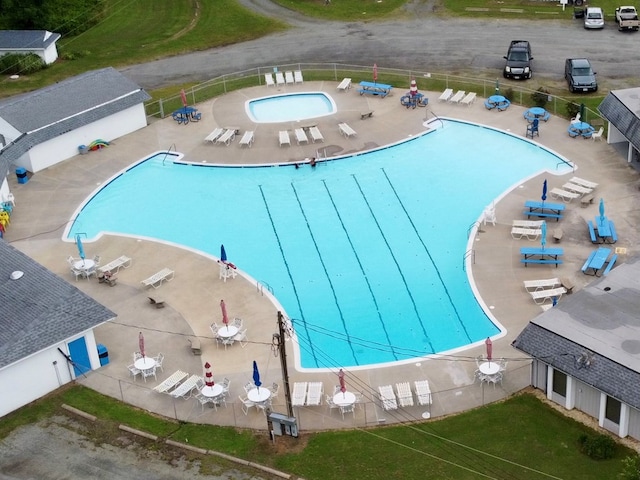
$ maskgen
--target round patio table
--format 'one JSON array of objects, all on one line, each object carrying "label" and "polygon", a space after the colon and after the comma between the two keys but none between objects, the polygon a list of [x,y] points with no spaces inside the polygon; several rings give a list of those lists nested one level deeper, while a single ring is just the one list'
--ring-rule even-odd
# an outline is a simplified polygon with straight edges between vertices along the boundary
[{"label": "round patio table", "polygon": [[499,372],[500,370],[500,364],[497,362],[484,362],[479,365],[479,368],[480,372],[486,375],[493,375]]},{"label": "round patio table", "polygon": [[231,325],[225,325],[227,326],[220,327],[217,332],[219,337],[225,338],[229,338],[233,337],[237,334],[239,330],[237,326]]},{"label": "round patio table", "polygon": [[333,403],[339,406],[349,406],[355,403],[356,397],[354,393],[348,391],[342,392],[340,391],[333,396]]},{"label": "round patio table", "polygon": [[152,368],[156,365],[156,361],[152,358],[146,356],[144,357],[139,359],[134,362],[134,365],[137,369],[142,370],[147,370]]},{"label": "round patio table", "polygon": [[271,391],[263,386],[258,388],[253,388],[247,392],[247,398],[251,401],[255,403],[260,403],[264,402],[269,399],[271,395]]},{"label": "round patio table", "polygon": [[89,259],[81,260],[83,259],[74,262],[74,268],[81,271],[85,272],[90,270],[94,268],[95,266],[95,261],[91,259]]},{"label": "round patio table", "polygon": [[206,386],[202,388],[200,393],[205,396],[211,398],[216,397],[222,394],[223,392],[223,386],[220,384],[215,384],[212,386]]}]

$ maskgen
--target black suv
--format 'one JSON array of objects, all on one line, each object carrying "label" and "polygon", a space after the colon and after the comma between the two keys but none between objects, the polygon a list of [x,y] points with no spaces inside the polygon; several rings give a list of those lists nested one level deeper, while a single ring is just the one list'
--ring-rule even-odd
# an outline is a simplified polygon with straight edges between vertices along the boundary
[{"label": "black suv", "polygon": [[566,59],[565,66],[565,77],[568,83],[569,89],[572,92],[587,92],[591,91],[596,92],[598,88],[596,77],[595,78],[596,72],[593,71],[589,60],[582,58],[576,59]]},{"label": "black suv", "polygon": [[510,44],[507,55],[503,57],[506,59],[506,64],[503,71],[503,76],[506,78],[521,79],[528,79],[532,78],[532,63],[531,48],[528,41],[520,40],[513,40]]}]

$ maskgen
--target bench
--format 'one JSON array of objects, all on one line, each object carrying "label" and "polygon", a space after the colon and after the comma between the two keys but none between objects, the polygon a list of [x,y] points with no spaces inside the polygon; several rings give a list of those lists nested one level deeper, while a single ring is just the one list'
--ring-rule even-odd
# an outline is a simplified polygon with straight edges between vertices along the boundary
[{"label": "bench", "polygon": [[585,208],[589,205],[593,203],[594,198],[593,194],[588,194],[581,198],[581,207]]},{"label": "bench", "polygon": [[529,258],[525,259],[521,259],[521,263],[524,263],[526,267],[529,263],[538,264],[555,264],[556,266],[563,263],[564,262],[560,259],[536,259]]},{"label": "bench", "polygon": [[611,239],[614,241],[611,243],[616,243],[618,239],[614,224],[611,220],[609,224],[610,225],[611,235]]},{"label": "bench", "polygon": [[591,241],[593,244],[598,243],[598,241],[595,232],[594,226],[591,220],[588,221],[588,225]]},{"label": "bench", "polygon": [[140,282],[146,287],[152,286],[155,289],[159,288],[165,280],[168,281],[172,280],[174,277],[174,271],[167,268],[165,268],[160,271],[146,279]]},{"label": "bench", "polygon": [[560,228],[556,228],[553,232],[553,237],[555,242],[558,243],[560,242],[563,236],[563,230]]},{"label": "bench", "polygon": [[165,306],[165,301],[156,297],[153,297],[149,296],[148,298],[151,304],[155,306],[157,308],[164,308]]},{"label": "bench", "polygon": [[616,254],[614,254],[610,260],[608,264],[603,273],[604,276],[606,276],[610,271],[613,267],[617,259],[618,255]]},{"label": "bench", "polygon": [[586,273],[587,269],[588,269],[590,264],[593,260],[597,253],[597,251],[593,251],[589,256],[582,267],[581,270],[583,273]]},{"label": "bench", "polygon": [[555,218],[558,220],[562,218],[562,214],[556,213],[536,212],[532,212],[528,210],[525,210],[524,213],[528,218],[532,216],[540,217]]},{"label": "bench", "polygon": [[361,115],[361,120],[372,117],[374,112],[373,111],[369,111],[367,112],[362,112]]}]

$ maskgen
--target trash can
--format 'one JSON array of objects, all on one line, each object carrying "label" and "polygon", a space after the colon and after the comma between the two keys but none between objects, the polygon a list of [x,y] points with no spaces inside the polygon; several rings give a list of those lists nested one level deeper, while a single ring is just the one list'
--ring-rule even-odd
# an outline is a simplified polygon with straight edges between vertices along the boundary
[{"label": "trash can", "polygon": [[97,344],[97,348],[98,354],[100,361],[100,365],[103,366],[108,364],[109,362],[108,351],[105,345],[101,344]]},{"label": "trash can", "polygon": [[86,154],[89,152],[89,148],[85,145],[82,145],[78,146],[79,153],[82,155]]},{"label": "trash can", "polygon": [[28,182],[27,171],[25,168],[19,167],[20,168],[16,168],[16,174],[18,183],[23,184],[27,183]]}]

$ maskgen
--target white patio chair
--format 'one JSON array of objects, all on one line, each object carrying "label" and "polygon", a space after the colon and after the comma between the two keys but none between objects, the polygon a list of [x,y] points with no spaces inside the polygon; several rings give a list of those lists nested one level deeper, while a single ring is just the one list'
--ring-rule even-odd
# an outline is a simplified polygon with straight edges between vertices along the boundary
[{"label": "white patio chair", "polygon": [[141,371],[143,379],[145,380],[145,383],[148,377],[153,377],[157,380],[156,372],[156,368],[155,366],[151,368],[144,370]]},{"label": "white patio chair", "polygon": [[340,406],[339,409],[342,415],[342,416],[344,420],[345,413],[352,413],[355,419],[355,404],[351,404],[351,405]]},{"label": "white patio chair", "polygon": [[69,265],[73,267],[75,262],[75,260],[72,256],[68,256],[67,259],[67,263],[68,261]]},{"label": "white patio chair", "polygon": [[247,330],[246,328],[240,331],[233,337],[234,341],[239,342],[242,348],[243,348],[248,344],[247,339]]},{"label": "white patio chair", "polygon": [[134,362],[139,359],[142,358],[142,354],[139,352],[134,352],[133,354],[133,358]]},{"label": "white patio chair", "polygon": [[247,398],[245,397],[240,396],[237,398],[239,398],[242,404],[242,410],[246,416],[247,415],[250,408],[255,406],[255,404]]},{"label": "white patio chair", "polygon": [[210,403],[217,411],[217,407],[215,403],[213,398],[205,396],[200,393],[198,393],[194,395],[194,396],[197,402],[201,405],[202,411],[204,411],[205,404],[206,405]]},{"label": "white patio chair", "polygon": [[156,363],[156,368],[158,368],[163,372],[164,372],[162,364],[163,364],[164,356],[164,354],[160,353],[155,357],[153,357]]},{"label": "white patio chair", "polygon": [[279,387],[278,383],[274,382],[270,390],[271,392],[271,396],[270,398],[274,399],[278,396],[279,388]]},{"label": "white patio chair", "polygon": [[127,367],[130,373],[133,377],[135,381],[135,379],[137,375],[141,374],[141,370],[137,369],[134,364],[132,364]]},{"label": "white patio chair", "polygon": [[253,382],[247,382],[244,386],[245,393],[246,392],[248,392],[254,388],[255,388],[255,384],[254,386]]},{"label": "white patio chair", "polygon": [[71,267],[70,271],[74,274],[76,282],[79,279],[77,278],[84,276],[84,272],[73,267]]},{"label": "white patio chair", "polygon": [[99,255],[95,255],[93,258],[94,263],[96,268],[100,266],[101,258],[101,256]]},{"label": "white patio chair", "polygon": [[232,325],[238,328],[239,330],[242,329],[243,325],[243,321],[241,318],[235,317],[233,320]]},{"label": "white patio chair", "polygon": [[602,140],[602,138],[604,131],[604,127],[600,127],[599,131],[591,135],[592,140]]},{"label": "white patio chair", "polygon": [[327,404],[330,412],[330,414],[333,409],[339,409],[340,407],[336,404],[333,401],[333,400],[332,396],[328,395],[326,395],[325,398]]}]

